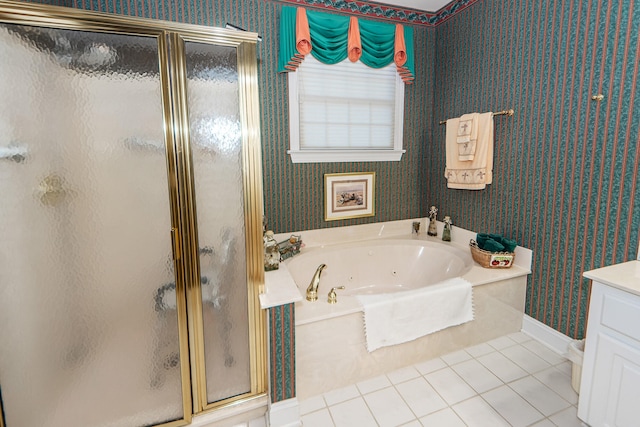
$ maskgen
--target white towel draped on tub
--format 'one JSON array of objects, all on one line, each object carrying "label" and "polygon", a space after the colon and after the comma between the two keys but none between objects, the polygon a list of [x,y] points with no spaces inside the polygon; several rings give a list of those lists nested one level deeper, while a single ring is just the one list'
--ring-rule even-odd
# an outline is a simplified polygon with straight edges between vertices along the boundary
[{"label": "white towel draped on tub", "polygon": [[[448,119],[446,123],[446,166],[445,173],[448,188],[475,190],[480,190],[485,188],[487,184],[491,184],[492,180],[494,135],[493,113],[488,113],[464,115],[460,118]],[[473,129],[474,117],[477,117],[477,139],[474,144],[472,137],[476,136]],[[458,135],[465,132],[469,135]],[[469,142],[465,142],[468,138]]]},{"label": "white towel draped on tub", "polygon": [[378,348],[407,342],[437,331],[473,320],[472,289],[471,283],[461,278],[454,278],[439,283],[415,290],[389,294],[367,295],[357,296],[364,309],[364,323],[368,351],[372,352]]}]

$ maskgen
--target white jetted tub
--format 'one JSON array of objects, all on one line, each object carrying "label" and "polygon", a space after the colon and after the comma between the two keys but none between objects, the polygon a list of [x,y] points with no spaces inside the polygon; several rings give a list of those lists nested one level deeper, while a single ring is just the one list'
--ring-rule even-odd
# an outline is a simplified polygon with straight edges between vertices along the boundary
[{"label": "white jetted tub", "polygon": [[[526,291],[526,280],[530,265],[516,265],[508,269],[484,269],[472,260],[468,246],[469,238],[476,234],[458,228],[454,229],[454,242],[443,242],[437,237],[392,234],[385,236],[399,228],[410,230],[411,222],[405,221],[384,224],[381,229],[375,230],[376,224],[296,233],[311,242],[301,253],[285,261],[285,267],[295,282],[304,300],[295,303],[296,345],[296,378],[297,398],[302,399],[380,375],[510,333],[521,331]],[[412,341],[368,352],[364,330],[362,306],[357,299],[358,295],[401,292],[435,284],[456,277],[461,277],[473,284],[474,320],[461,325],[448,328]],[[326,265],[320,277],[317,302],[310,302],[305,299],[306,289],[320,264]],[[337,291],[337,304],[328,304],[328,294],[331,288],[342,286],[347,289]],[[358,241],[346,241],[354,234],[350,229],[357,229]],[[373,239],[361,238],[370,228]],[[528,253],[520,258],[530,260],[530,250],[518,248]],[[329,236],[327,244],[322,243],[325,235]],[[338,234],[342,231],[346,238],[340,239]]]},{"label": "white jetted tub", "polygon": [[[288,269],[303,295],[318,266],[322,264],[326,265],[321,274],[321,286],[323,291],[340,286],[345,286],[345,290],[338,290],[339,295],[354,295],[387,293],[414,289],[435,284],[447,279],[462,276],[472,268],[473,261],[469,252],[448,244],[416,239],[381,239],[377,240],[312,248],[305,251],[303,255],[291,258],[287,263]],[[322,293],[326,298],[326,291]]]}]

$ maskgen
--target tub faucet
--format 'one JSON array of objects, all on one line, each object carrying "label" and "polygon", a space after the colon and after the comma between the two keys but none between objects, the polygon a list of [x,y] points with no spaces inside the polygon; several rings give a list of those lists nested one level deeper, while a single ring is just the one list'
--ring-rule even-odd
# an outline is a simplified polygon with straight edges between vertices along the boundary
[{"label": "tub faucet", "polygon": [[313,276],[309,285],[306,291],[306,299],[309,301],[316,301],[318,298],[317,294],[320,281],[320,277],[322,272],[326,266],[326,264],[320,264],[317,269]]}]

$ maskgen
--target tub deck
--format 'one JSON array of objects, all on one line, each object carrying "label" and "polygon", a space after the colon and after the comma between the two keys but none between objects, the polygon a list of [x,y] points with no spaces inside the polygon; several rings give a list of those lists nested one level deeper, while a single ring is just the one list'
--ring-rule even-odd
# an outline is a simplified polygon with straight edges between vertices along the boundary
[{"label": "tub deck", "polygon": [[[527,276],[530,272],[532,252],[519,246],[516,250],[516,259],[513,267],[506,269],[486,269],[475,264],[461,276],[473,284],[475,318],[471,322],[445,329],[409,342],[368,352],[365,339],[362,308],[356,297],[338,293],[338,303],[334,305],[327,304],[326,295],[329,290],[321,279],[318,301],[310,303],[303,298],[308,283],[296,285],[284,262],[279,273],[271,274],[266,284],[267,292],[260,297],[263,308],[286,302],[295,302],[296,392],[298,399],[304,399],[334,389],[377,376],[511,333],[521,331],[526,294]],[[413,219],[386,223],[299,232],[308,248],[354,241],[391,238],[416,239],[441,243],[442,223],[438,223],[438,237],[410,235]],[[450,244],[467,251],[469,239],[476,237],[474,232],[454,227]],[[426,230],[426,219],[422,219],[422,229]],[[314,271],[309,271],[310,278]],[[285,234],[278,237],[286,238]]]}]

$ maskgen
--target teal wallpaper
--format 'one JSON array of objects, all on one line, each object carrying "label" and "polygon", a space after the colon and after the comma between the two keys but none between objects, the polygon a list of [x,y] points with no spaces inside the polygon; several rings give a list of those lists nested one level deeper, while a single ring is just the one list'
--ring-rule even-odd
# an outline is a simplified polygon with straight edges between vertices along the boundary
[{"label": "teal wallpaper", "polygon": [[294,304],[285,305],[273,307],[268,310],[269,328],[269,335],[270,385],[269,389],[272,403],[296,397],[295,378],[295,315]]},{"label": "teal wallpaper", "polygon": [[[640,218],[639,151],[640,93],[637,89],[639,54],[640,4],[631,0],[481,0],[436,28],[436,70],[434,114],[426,166],[429,172],[422,194],[424,203],[438,205],[441,213],[451,215],[455,224],[471,230],[503,233],[534,251],[533,270],[528,286],[526,312],[533,317],[572,337],[584,337],[590,282],[581,276],[584,271],[635,258],[639,240]],[[516,110],[514,117],[495,117],[494,183],[483,191],[448,190],[443,176],[445,129],[437,121],[474,111],[495,111],[509,108]],[[591,101],[591,95],[604,94],[603,102]]]}]

